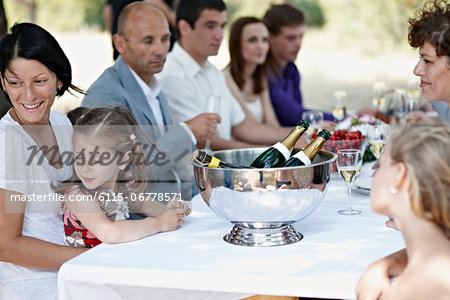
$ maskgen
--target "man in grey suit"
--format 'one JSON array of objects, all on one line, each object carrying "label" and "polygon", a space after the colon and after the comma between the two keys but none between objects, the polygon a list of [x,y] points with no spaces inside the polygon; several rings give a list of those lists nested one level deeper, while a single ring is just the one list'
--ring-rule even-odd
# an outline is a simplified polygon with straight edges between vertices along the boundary
[{"label": "man in grey suit", "polygon": [[114,43],[120,55],[113,66],[109,68],[92,84],[82,102],[81,106],[86,107],[119,106],[127,108],[134,116],[139,125],[153,125],[143,126],[156,145],[159,151],[168,156],[169,163],[157,166],[153,164],[148,165],[150,183],[148,191],[155,193],[172,192],[179,188],[173,181],[184,182],[183,189],[183,197],[187,198],[188,191],[192,186],[192,167],[186,164],[182,164],[178,158],[191,151],[196,144],[201,149],[207,140],[215,133],[216,123],[221,121],[217,114],[201,114],[190,120],[183,123],[173,125],[167,101],[161,91],[161,87],[154,75],[162,70],[169,47],[170,39],[170,33],[168,23],[163,13],[158,9],[145,2],[135,2],[124,7],[119,17],[118,32],[113,38]]}]

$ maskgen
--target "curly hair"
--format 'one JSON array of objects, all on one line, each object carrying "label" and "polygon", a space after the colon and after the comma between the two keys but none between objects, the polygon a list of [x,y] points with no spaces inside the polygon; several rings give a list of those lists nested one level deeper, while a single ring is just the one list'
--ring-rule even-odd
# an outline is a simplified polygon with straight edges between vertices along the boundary
[{"label": "curly hair", "polygon": [[430,42],[432,46],[436,49],[436,54],[439,56],[444,55],[450,58],[450,5],[447,0],[437,0],[425,2],[422,6],[416,13],[415,17],[409,19],[409,25],[408,40],[410,45],[415,48],[422,46],[426,42]]},{"label": "curly hair", "polygon": [[413,123],[401,128],[397,128],[391,132],[389,146],[392,160],[397,163],[401,162],[405,164],[409,186],[409,191],[412,210],[418,215],[440,226],[449,237],[450,231],[450,157],[447,152],[450,147],[450,127],[442,123],[435,124]]}]

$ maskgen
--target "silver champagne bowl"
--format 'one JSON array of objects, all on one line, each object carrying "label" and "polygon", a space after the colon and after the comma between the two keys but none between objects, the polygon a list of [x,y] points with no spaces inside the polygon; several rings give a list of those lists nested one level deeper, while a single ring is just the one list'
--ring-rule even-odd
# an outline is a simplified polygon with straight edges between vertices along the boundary
[{"label": "silver champagne bowl", "polygon": [[[224,236],[224,240],[233,244],[248,246],[274,246],[295,243],[302,239],[303,235],[295,230],[292,224],[305,218],[316,209],[326,194],[332,171],[332,164],[337,157],[336,154],[326,151],[321,151],[316,155],[312,165],[286,168],[256,169],[227,169],[206,167],[193,161],[195,180],[201,195],[205,202],[215,214],[234,224],[234,227],[230,233]],[[248,166],[265,148],[249,148],[245,149],[215,151],[212,155],[231,164]]]}]

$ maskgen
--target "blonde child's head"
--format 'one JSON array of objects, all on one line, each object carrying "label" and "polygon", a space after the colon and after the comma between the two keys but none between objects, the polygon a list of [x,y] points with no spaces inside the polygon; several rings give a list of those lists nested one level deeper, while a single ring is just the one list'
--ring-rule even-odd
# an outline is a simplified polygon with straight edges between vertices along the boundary
[{"label": "blonde child's head", "polygon": [[409,193],[412,210],[418,215],[437,224],[445,230],[447,234],[450,232],[450,154],[450,127],[444,124],[429,124],[417,123],[415,124],[410,124],[405,127],[394,130],[391,134],[389,140],[389,153],[393,163],[404,163],[406,167],[406,176],[409,183]]},{"label": "blonde child's head", "polygon": [[115,192],[128,193],[138,193],[143,192],[147,184],[147,168],[143,161],[144,153],[139,137],[147,137],[139,128],[136,121],[129,111],[120,107],[108,108],[91,108],[80,116],[75,123],[73,136],[74,150],[74,170],[72,178],[61,187],[57,188],[58,192],[72,184],[78,184],[83,193],[91,193],[95,190],[103,188],[111,189]]}]

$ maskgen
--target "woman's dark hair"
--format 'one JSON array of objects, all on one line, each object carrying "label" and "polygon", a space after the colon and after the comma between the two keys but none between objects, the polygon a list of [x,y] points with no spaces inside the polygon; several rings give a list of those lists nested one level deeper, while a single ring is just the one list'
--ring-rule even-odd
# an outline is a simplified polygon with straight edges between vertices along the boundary
[{"label": "woman's dark hair", "polygon": [[425,2],[417,12],[414,18],[409,19],[409,25],[408,40],[410,45],[415,48],[422,46],[426,42],[430,42],[432,46],[436,49],[436,54],[439,56],[444,55],[450,58],[450,5],[447,0],[437,0]]},{"label": "woman's dark hair", "polygon": [[58,80],[62,81],[62,86],[56,92],[57,97],[63,95],[69,88],[74,91],[80,93],[85,93],[82,89],[72,84],[72,71],[70,63],[64,52],[54,37],[47,31],[38,25],[30,23],[17,23],[11,28],[10,33],[6,34],[0,42],[0,71],[4,79],[6,69],[14,59],[20,58],[36,60],[43,64],[56,75]]},{"label": "woman's dark hair", "polygon": [[[244,27],[250,24],[260,23],[265,24],[262,20],[254,17],[243,17],[236,20],[233,24],[230,31],[229,43],[230,63],[230,73],[240,90],[244,88],[245,81],[242,74],[244,70],[245,62],[242,52],[241,46],[242,44],[242,34]],[[258,65],[253,74],[252,73],[253,83],[253,93],[258,94],[262,92],[264,88],[265,83],[264,79],[266,73],[264,65]]]},{"label": "woman's dark hair", "polygon": [[193,30],[195,27],[195,23],[198,19],[202,11],[207,9],[216,10],[221,12],[226,10],[226,5],[223,0],[181,0],[178,4],[176,11],[176,29],[177,37],[180,38],[178,27],[178,22],[181,20],[185,20],[190,26]]}]

